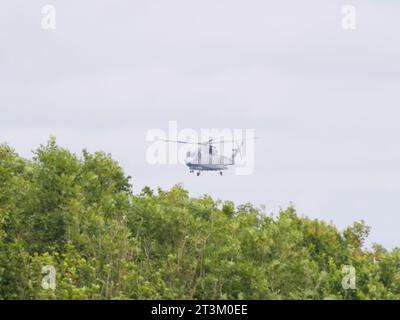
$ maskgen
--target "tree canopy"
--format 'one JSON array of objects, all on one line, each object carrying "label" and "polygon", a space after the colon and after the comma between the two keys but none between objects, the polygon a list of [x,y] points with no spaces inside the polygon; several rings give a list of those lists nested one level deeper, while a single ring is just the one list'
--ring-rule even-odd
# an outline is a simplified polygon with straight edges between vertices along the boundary
[{"label": "tree canopy", "polygon": [[[144,188],[138,195],[134,193],[130,178],[110,155],[103,152],[90,153],[85,150],[78,156],[60,147],[52,137],[46,145],[42,145],[35,151],[32,159],[23,159],[7,144],[0,145],[0,299],[400,299],[400,249],[387,250],[378,244],[369,249],[363,246],[370,229],[364,222],[357,222],[341,232],[332,224],[298,215],[293,206],[272,215],[250,204],[237,205],[229,201],[214,200],[209,196],[193,197],[179,184],[168,190]],[[56,273],[56,289],[49,289],[42,286],[44,266],[53,266]],[[356,273],[355,288],[344,289],[342,282],[346,275],[343,271],[344,266],[353,266]]]}]

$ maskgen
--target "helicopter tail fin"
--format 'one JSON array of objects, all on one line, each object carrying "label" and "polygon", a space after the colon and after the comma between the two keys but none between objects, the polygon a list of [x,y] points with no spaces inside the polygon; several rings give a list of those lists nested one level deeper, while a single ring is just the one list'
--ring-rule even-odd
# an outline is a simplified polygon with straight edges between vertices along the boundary
[{"label": "helicopter tail fin", "polygon": [[232,162],[233,166],[235,163],[235,159],[238,153],[242,159],[241,147],[242,148],[244,144],[244,141],[242,141],[241,145],[236,148],[235,150],[235,147],[232,151]]}]

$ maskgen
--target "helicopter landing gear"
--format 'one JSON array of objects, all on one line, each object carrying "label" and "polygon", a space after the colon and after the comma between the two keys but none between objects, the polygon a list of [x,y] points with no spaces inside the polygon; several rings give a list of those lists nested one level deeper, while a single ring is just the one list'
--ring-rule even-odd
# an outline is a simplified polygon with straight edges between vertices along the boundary
[{"label": "helicopter landing gear", "polygon": [[223,172],[221,171],[219,172],[222,177],[223,173]]},{"label": "helicopter landing gear", "polygon": [[198,171],[197,174],[197,176],[200,176],[200,171]]}]

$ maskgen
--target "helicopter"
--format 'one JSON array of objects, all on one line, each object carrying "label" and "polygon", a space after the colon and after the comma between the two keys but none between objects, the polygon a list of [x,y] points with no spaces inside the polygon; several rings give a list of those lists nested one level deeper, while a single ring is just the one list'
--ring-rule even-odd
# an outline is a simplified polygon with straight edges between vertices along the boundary
[{"label": "helicopter", "polygon": [[[199,176],[202,171],[218,171],[222,177],[223,171],[228,169],[229,166],[235,165],[235,158],[239,152],[241,157],[241,148],[243,147],[244,141],[250,139],[241,139],[242,143],[239,147],[236,142],[241,140],[219,140],[209,139],[208,141],[202,142],[193,142],[178,140],[164,140],[165,142],[169,142],[181,144],[191,144],[200,146],[196,151],[188,151],[186,155],[185,163],[188,168],[190,173],[197,171],[197,176]],[[217,144],[222,144],[225,143],[232,143],[233,146],[235,146],[235,142],[237,147],[233,147],[231,157],[227,157],[219,154],[215,146]]]}]

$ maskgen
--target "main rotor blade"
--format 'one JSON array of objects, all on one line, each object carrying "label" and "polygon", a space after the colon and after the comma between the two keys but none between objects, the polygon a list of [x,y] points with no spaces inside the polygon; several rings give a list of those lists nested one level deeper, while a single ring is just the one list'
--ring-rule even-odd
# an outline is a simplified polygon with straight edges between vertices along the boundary
[{"label": "main rotor blade", "polygon": [[234,143],[234,142],[250,140],[255,140],[259,139],[259,137],[256,137],[252,138],[239,139],[231,140],[223,140],[211,141],[208,143],[213,144],[230,143]]},{"label": "main rotor blade", "polygon": [[170,140],[164,139],[165,142],[170,142],[184,144],[204,145],[218,144],[227,143],[234,143],[239,141],[254,140],[259,139],[259,137],[256,137],[252,138],[239,139],[229,140],[219,140],[209,139],[208,141],[202,142],[193,142],[178,140]]},{"label": "main rotor blade", "polygon": [[177,140],[163,140],[166,142],[180,143],[183,144],[191,144],[200,145],[205,144],[200,142],[195,143],[197,142],[192,142]]}]

